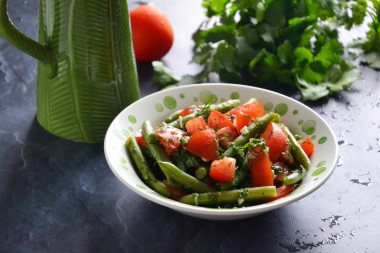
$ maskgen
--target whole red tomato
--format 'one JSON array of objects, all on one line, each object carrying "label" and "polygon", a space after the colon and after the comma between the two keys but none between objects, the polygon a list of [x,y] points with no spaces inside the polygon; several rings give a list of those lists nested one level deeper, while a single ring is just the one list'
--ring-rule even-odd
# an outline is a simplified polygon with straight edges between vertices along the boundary
[{"label": "whole red tomato", "polygon": [[160,59],[167,54],[173,44],[174,36],[172,27],[168,19],[162,11],[153,5],[148,4],[144,4],[131,11],[130,14],[133,43],[135,55],[137,61],[149,62]]}]

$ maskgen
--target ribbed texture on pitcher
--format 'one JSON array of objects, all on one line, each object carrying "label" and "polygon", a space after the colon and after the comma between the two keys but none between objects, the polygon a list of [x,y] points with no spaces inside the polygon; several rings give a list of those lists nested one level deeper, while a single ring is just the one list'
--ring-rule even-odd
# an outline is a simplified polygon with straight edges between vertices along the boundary
[{"label": "ribbed texture on pitcher", "polygon": [[57,1],[41,0],[39,7],[39,43],[48,45],[54,51],[58,63],[57,74],[53,79],[49,79],[45,72],[44,65],[39,62],[37,84],[37,118],[41,125],[51,133],[67,139],[84,142],[102,142],[106,131],[113,118],[123,109],[140,97],[138,83],[136,67],[133,51],[128,8],[126,0],[63,0]]}]

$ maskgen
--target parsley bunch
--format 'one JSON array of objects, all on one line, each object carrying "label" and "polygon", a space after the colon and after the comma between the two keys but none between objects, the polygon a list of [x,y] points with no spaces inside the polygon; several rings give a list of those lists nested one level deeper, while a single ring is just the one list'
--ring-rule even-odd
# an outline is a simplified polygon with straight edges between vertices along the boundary
[{"label": "parsley bunch", "polygon": [[[209,81],[210,73],[216,73],[221,81],[259,86],[265,86],[288,85],[299,89],[304,100],[317,100],[344,89],[348,87],[361,76],[360,71],[343,56],[344,50],[342,43],[338,39],[338,28],[344,25],[348,28],[363,23],[367,8],[367,0],[352,1],[326,0],[203,0],[203,6],[206,10],[207,19],[192,36],[195,43],[195,54],[192,61],[202,66],[202,71],[195,76],[184,76],[180,78],[171,74],[162,63],[154,63],[154,68],[156,72],[155,81],[166,85],[168,80],[181,84]],[[379,39],[379,19],[371,24],[372,30],[364,47],[371,51],[380,47]],[[374,8],[379,13],[379,0],[370,0],[377,3]],[[159,80],[166,80],[165,84]]]},{"label": "parsley bunch", "polygon": [[[368,24],[369,29],[367,33],[365,38],[361,38],[355,41],[349,45],[349,51],[356,56],[360,56],[360,61],[370,67],[375,69],[380,70],[380,0],[373,0],[367,1],[372,5],[368,5],[366,0],[360,0],[356,1],[348,2],[348,5],[352,6],[352,19],[348,18],[346,23],[346,27],[350,28],[354,22],[355,25],[361,25],[363,22],[363,18],[367,13],[370,18],[370,22]],[[356,22],[352,21],[355,20]]]}]

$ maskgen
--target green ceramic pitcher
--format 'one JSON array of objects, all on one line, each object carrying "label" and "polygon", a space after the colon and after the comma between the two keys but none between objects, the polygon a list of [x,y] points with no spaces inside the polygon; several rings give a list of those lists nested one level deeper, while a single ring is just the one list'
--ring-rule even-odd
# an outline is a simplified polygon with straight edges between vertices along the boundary
[{"label": "green ceramic pitcher", "polygon": [[24,52],[38,59],[37,88],[37,120],[46,130],[58,136],[75,141],[86,142],[102,142],[107,128],[115,116],[128,105],[140,97],[135,59],[133,51],[127,0],[40,0],[38,16],[39,20],[38,33],[39,42],[30,39],[20,32],[9,19],[6,8],[8,0],[0,0],[0,34],[13,45]]}]

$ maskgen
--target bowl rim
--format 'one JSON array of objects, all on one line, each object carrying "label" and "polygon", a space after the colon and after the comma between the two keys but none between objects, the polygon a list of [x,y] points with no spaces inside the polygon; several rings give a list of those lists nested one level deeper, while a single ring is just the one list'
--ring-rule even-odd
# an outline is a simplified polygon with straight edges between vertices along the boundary
[{"label": "bowl rim", "polygon": [[[142,197],[155,203],[184,213],[198,215],[219,217],[221,218],[227,216],[238,216],[260,214],[290,204],[309,195],[318,189],[329,179],[336,168],[338,161],[338,148],[337,139],[330,125],[316,112],[304,104],[290,97],[274,91],[262,88],[238,84],[226,83],[204,83],[200,84],[192,84],[181,86],[159,91],[148,95],[136,101],[125,108],[116,116],[110,125],[106,133],[104,141],[104,151],[107,164],[118,179],[131,190]],[[297,194],[292,195],[285,198],[281,198],[273,202],[240,208],[228,209],[224,208],[220,209],[212,207],[195,206],[186,204],[167,198],[158,195],[151,195],[129,183],[126,179],[119,174],[113,165],[109,154],[108,153],[108,145],[109,135],[111,135],[111,130],[120,115],[134,105],[147,101],[153,97],[159,96],[168,92],[195,87],[209,87],[211,90],[215,85],[240,89],[238,88],[250,89],[266,93],[270,95],[278,96],[286,100],[289,100],[306,110],[308,114],[312,114],[322,122],[332,137],[334,155],[332,164],[326,172],[324,177],[320,179],[317,183]],[[143,184],[146,185],[138,174],[133,167],[134,172],[140,179]],[[154,190],[147,186],[150,189],[154,192]]]}]

